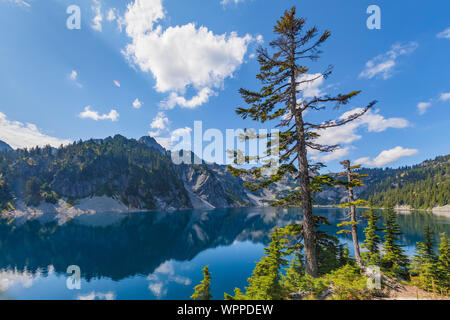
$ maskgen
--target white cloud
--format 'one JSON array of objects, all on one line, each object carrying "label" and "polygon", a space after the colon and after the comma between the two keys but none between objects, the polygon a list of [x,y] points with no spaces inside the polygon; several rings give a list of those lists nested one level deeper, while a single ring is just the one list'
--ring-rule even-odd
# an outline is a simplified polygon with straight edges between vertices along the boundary
[{"label": "white cloud", "polygon": [[150,137],[151,136],[158,136],[160,135],[162,131],[167,130],[168,126],[170,123],[169,119],[166,116],[164,112],[158,112],[158,113],[155,117],[150,125],[150,127],[154,130],[149,132]]},{"label": "white cloud", "polygon": [[244,0],[221,0],[221,2],[220,3],[225,6],[226,5],[233,3],[236,4],[246,1]]},{"label": "white cloud", "polygon": [[398,57],[405,55],[408,55],[415,51],[418,46],[418,42],[408,42],[410,43],[402,44],[398,43],[393,45],[389,51],[383,54],[377,56],[371,60],[366,63],[366,68],[360,73],[359,78],[366,78],[370,79],[378,75],[380,75],[382,79],[386,80],[392,76],[393,69],[396,65]]},{"label": "white cloud", "polygon": [[420,114],[423,115],[430,106],[431,108],[431,102],[419,102],[417,106]]},{"label": "white cloud", "polygon": [[445,30],[437,34],[437,37],[440,38],[450,39],[450,27]]},{"label": "white cloud", "polygon": [[308,98],[312,98],[318,96],[320,96],[324,94],[320,89],[319,87],[323,84],[323,79],[324,81],[322,74],[318,73],[316,74],[305,74],[301,76],[298,80],[299,81],[308,81],[304,83],[303,83],[298,86],[299,89],[302,90],[303,97]]},{"label": "white cloud", "polygon": [[71,74],[70,75],[70,79],[73,80],[77,80],[77,78],[78,74],[76,70],[72,70]]},{"label": "white cloud", "polygon": [[197,95],[188,100],[184,97],[175,92],[172,92],[167,100],[161,102],[160,106],[165,109],[173,109],[177,105],[183,107],[192,109],[197,107],[205,103],[209,100],[210,96],[215,95],[215,92],[209,88],[204,88],[199,91]]},{"label": "white cloud", "polygon": [[115,294],[112,292],[107,292],[105,293],[93,291],[86,295],[79,295],[77,299],[78,300],[115,300]]},{"label": "white cloud", "polygon": [[108,12],[107,17],[107,21],[111,22],[112,21],[116,20],[118,16],[117,11],[117,9],[115,8],[111,8]]},{"label": "white cloud", "polygon": [[118,87],[121,87],[121,85],[119,81],[117,80],[113,80],[114,85]]},{"label": "white cloud", "polygon": [[401,158],[401,157],[410,156],[414,155],[418,153],[418,149],[409,149],[405,148],[398,146],[392,149],[382,151],[377,157],[372,160],[370,158],[366,157],[355,160],[355,164],[362,164],[367,166],[380,167],[395,162]]},{"label": "white cloud", "polygon": [[50,145],[54,147],[58,147],[62,144],[69,144],[71,140],[64,140],[49,136],[40,132],[36,125],[29,123],[25,124],[17,121],[8,120],[5,114],[0,112],[0,140],[5,142],[15,149],[18,148],[28,148],[38,146]]},{"label": "white cloud", "polygon": [[133,105],[133,107],[137,109],[141,108],[141,107],[143,103],[137,98],[136,98],[132,105]]},{"label": "white cloud", "polygon": [[7,0],[10,2],[16,4],[20,6],[27,7],[31,7],[31,5],[27,2],[23,0]]},{"label": "white cloud", "polygon": [[[235,32],[228,34],[217,35],[203,26],[197,27],[193,22],[180,26],[173,26],[163,29],[161,25],[154,25],[165,16],[161,0],[136,0],[128,5],[124,20],[127,35],[133,40],[123,52],[126,57],[143,71],[152,73],[156,81],[155,87],[158,92],[171,94],[164,103],[168,108],[178,104],[182,107],[193,108],[207,102],[215,89],[223,88],[225,78],[230,78],[243,62],[249,43],[254,39],[249,35],[240,38]],[[188,88],[197,91],[193,98],[189,100],[184,97]]]},{"label": "white cloud", "polygon": [[93,0],[93,2],[92,7],[91,7],[95,14],[94,18],[93,18],[91,27],[95,30],[101,32],[102,30],[102,26],[103,16],[101,12],[101,4],[100,0]]},{"label": "white cloud", "polygon": [[450,92],[448,93],[442,93],[440,96],[439,100],[441,101],[445,101],[450,100]]},{"label": "white cloud", "polygon": [[[178,138],[188,135],[192,132],[192,128],[188,127],[183,127],[185,128],[179,128],[171,132],[168,137],[155,137],[158,143],[162,146],[167,150],[176,151],[173,149],[175,142],[176,144],[180,139]],[[190,139],[189,142],[178,144],[177,144],[178,148],[176,149],[191,150]]]},{"label": "white cloud", "polygon": [[69,75],[69,79],[72,80],[75,84],[76,85],[81,88],[82,86],[78,81],[78,72],[76,70],[72,70],[70,74]]},{"label": "white cloud", "polygon": [[[330,128],[323,130],[319,130],[320,137],[314,141],[318,143],[330,145],[341,144],[348,144],[353,142],[362,138],[358,131],[361,127],[367,127],[367,132],[381,132],[386,130],[389,128],[404,128],[410,125],[406,119],[400,118],[386,118],[378,113],[378,109],[374,111],[370,110],[368,112],[359,118],[342,126]],[[362,108],[356,108],[346,112],[341,115],[340,119],[344,119],[353,114],[360,112]]]},{"label": "white cloud", "polygon": [[314,150],[309,151],[310,154],[313,154],[311,158],[314,160],[319,160],[325,162],[329,162],[334,160],[341,159],[349,153],[350,147],[345,147],[343,148],[339,148],[335,150],[332,152],[319,154],[313,151]]},{"label": "white cloud", "polygon": [[97,121],[102,120],[106,120],[117,121],[119,118],[119,114],[115,109],[109,110],[111,111],[107,114],[99,114],[97,111],[91,110],[91,106],[87,106],[83,109],[85,110],[79,114],[79,117],[85,119],[91,119]]}]

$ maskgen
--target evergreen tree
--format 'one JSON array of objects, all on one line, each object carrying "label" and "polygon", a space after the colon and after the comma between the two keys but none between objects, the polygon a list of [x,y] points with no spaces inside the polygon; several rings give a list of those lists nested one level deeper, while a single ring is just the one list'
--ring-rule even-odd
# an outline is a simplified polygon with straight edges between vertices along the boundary
[{"label": "evergreen tree", "polygon": [[436,265],[437,259],[436,255],[434,251],[434,245],[435,245],[433,237],[434,236],[429,226],[427,224],[424,229],[424,242],[417,242],[416,247],[415,255],[412,262],[412,269],[413,279],[416,284],[426,290],[431,290],[436,279]]},{"label": "evergreen tree", "polygon": [[288,255],[287,251],[287,241],[284,237],[285,233],[280,229],[276,228],[271,234],[271,243],[264,249],[265,253],[264,257],[257,264],[251,276],[248,280],[249,285],[246,289],[246,294],[250,299],[263,300],[281,300],[284,296],[284,292],[281,285],[281,276],[280,272],[282,267],[287,265],[288,263],[285,257]]},{"label": "evergreen tree", "polygon": [[13,200],[13,197],[11,192],[7,184],[3,178],[3,174],[0,173],[0,214],[2,210],[12,209],[12,204],[9,202]]},{"label": "evergreen tree", "polygon": [[408,277],[408,257],[405,255],[401,245],[397,243],[399,239],[399,237],[402,233],[399,225],[397,221],[396,215],[393,208],[392,203],[387,203],[386,208],[385,226],[384,231],[385,234],[383,248],[384,254],[382,260],[381,267],[388,272],[394,275],[406,278]]},{"label": "evergreen tree", "polygon": [[299,250],[294,253],[294,257],[289,265],[289,268],[285,269],[285,275],[282,275],[282,279],[281,283],[282,287],[287,291],[285,292],[291,293],[298,292],[299,289],[304,286],[305,282],[305,269],[303,260],[303,256],[300,250]]},{"label": "evergreen tree", "polygon": [[436,265],[436,272],[437,284],[447,295],[450,291],[450,253],[449,238],[447,238],[445,233],[442,233],[440,239],[439,254],[438,259]]},{"label": "evergreen tree", "polygon": [[[329,103],[333,103],[336,108],[347,103],[361,91],[356,91],[335,96],[316,96],[309,99],[302,94],[306,86],[320,79],[327,78],[331,72],[331,67],[321,73],[312,76],[308,74],[309,68],[301,64],[305,59],[316,60],[320,55],[319,47],[329,38],[331,32],[325,31],[317,38],[318,28],[305,29],[306,19],[296,17],[296,10],[294,6],[280,18],[274,27],[274,33],[279,37],[269,44],[275,52],[271,53],[266,49],[258,48],[258,61],[260,65],[260,73],[255,77],[263,83],[259,92],[254,92],[244,89],[240,89],[241,94],[247,104],[252,105],[248,108],[238,108],[236,112],[244,119],[249,118],[255,121],[264,122],[278,119],[278,128],[283,128],[278,136],[268,136],[268,148],[273,157],[272,151],[278,150],[281,165],[276,168],[276,172],[269,173],[269,178],[263,179],[262,170],[274,167],[273,163],[269,162],[258,168],[250,170],[237,169],[230,166],[230,171],[236,176],[243,174],[251,174],[258,182],[248,184],[251,190],[268,187],[272,183],[279,181],[287,174],[294,174],[299,182],[299,188],[272,205],[279,206],[302,206],[305,265],[306,272],[315,278],[319,274],[316,250],[316,243],[314,227],[315,222],[312,211],[312,193],[314,186],[314,181],[320,181],[322,177],[316,175],[318,169],[324,165],[308,163],[307,148],[322,152],[329,152],[336,150],[339,146],[320,145],[316,140],[325,129],[341,126],[358,118],[367,112],[376,102],[372,102],[367,106],[344,118],[318,123],[309,123],[303,119],[305,112],[321,110]],[[235,160],[241,158],[238,151],[234,152]],[[245,135],[244,139],[250,139],[249,135]],[[250,138],[258,138],[257,134]],[[245,157],[247,161],[251,157]]]},{"label": "evergreen tree", "polygon": [[279,300],[284,298],[289,293],[288,290],[292,290],[296,282],[290,282],[285,288],[282,283],[286,284],[287,278],[282,278],[281,269],[289,264],[286,257],[294,253],[296,258],[289,269],[291,274],[290,279],[296,281],[302,274],[303,264],[301,252],[302,245],[296,240],[292,246],[290,238],[296,238],[300,231],[297,225],[293,225],[282,228],[275,228],[270,235],[271,241],[268,246],[264,249],[264,255],[261,260],[257,263],[251,277],[248,280],[245,295],[240,289],[236,288],[234,297],[225,292],[225,300],[243,300],[247,299],[256,300]]},{"label": "evergreen tree", "polygon": [[360,249],[359,245],[357,227],[358,223],[356,217],[356,206],[360,205],[365,203],[365,201],[355,199],[354,192],[354,187],[359,187],[364,185],[361,179],[363,177],[367,177],[367,174],[360,174],[353,170],[358,169],[362,166],[358,165],[351,166],[350,160],[347,160],[339,162],[344,166],[345,171],[338,174],[340,176],[345,176],[348,180],[344,182],[339,181],[339,184],[344,186],[348,192],[348,197],[349,201],[341,206],[346,207],[350,207],[350,212],[349,221],[344,222],[338,225],[341,227],[346,226],[350,226],[355,255],[355,259],[358,266],[362,268],[363,266],[363,261],[361,257]]},{"label": "evergreen tree", "polygon": [[212,299],[212,295],[210,293],[210,288],[211,274],[209,271],[209,266],[207,265],[203,270],[202,268],[204,278],[203,279],[200,284],[195,287],[194,292],[194,293],[190,298],[194,300],[210,300]]},{"label": "evergreen tree", "polygon": [[368,251],[362,253],[362,257],[365,262],[370,265],[379,265],[381,261],[380,251],[379,247],[381,243],[381,237],[377,233],[377,231],[381,231],[381,229],[377,227],[377,223],[380,217],[374,210],[372,202],[370,205],[369,210],[367,215],[368,221],[368,226],[364,229],[365,239],[361,247]]}]

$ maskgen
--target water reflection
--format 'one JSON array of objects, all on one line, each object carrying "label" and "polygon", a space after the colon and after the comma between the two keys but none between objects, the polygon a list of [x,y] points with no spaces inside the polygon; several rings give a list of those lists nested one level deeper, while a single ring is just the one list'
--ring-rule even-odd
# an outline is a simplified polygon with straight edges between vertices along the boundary
[{"label": "water reflection", "polygon": [[[19,284],[24,288],[29,288],[36,279],[46,279],[55,273],[66,276],[66,268],[70,265],[77,265],[81,268],[83,279],[88,282],[94,279],[108,278],[117,281],[134,277],[143,281],[155,299],[167,297],[168,283],[186,287],[186,292],[190,291],[198,279],[175,272],[173,265],[174,261],[182,262],[188,267],[190,261],[201,253],[208,252],[217,265],[216,270],[220,270],[222,278],[240,277],[238,283],[243,283],[251,271],[250,267],[254,262],[254,256],[243,253],[258,250],[258,255],[262,254],[262,245],[268,243],[270,231],[275,227],[299,222],[301,218],[297,209],[233,209],[206,211],[195,211],[109,215],[81,216],[61,225],[56,221],[42,221],[34,220],[10,223],[7,219],[0,220],[0,292],[6,292],[14,284]],[[415,242],[420,241],[424,225],[428,224],[435,233],[444,232],[450,233],[450,219],[419,212],[399,215],[399,222],[403,232],[402,242],[412,250]],[[316,212],[327,217],[332,224],[326,231],[336,234],[336,224],[342,221],[344,214],[342,209],[317,209]],[[77,297],[80,299],[114,299],[118,293],[107,291],[91,291]],[[261,244],[257,246],[241,246],[237,252],[228,250],[236,243]],[[229,266],[237,261],[247,264],[246,270],[238,265]],[[235,259],[221,260],[220,256],[235,256]],[[178,298],[187,298],[186,293]]]}]

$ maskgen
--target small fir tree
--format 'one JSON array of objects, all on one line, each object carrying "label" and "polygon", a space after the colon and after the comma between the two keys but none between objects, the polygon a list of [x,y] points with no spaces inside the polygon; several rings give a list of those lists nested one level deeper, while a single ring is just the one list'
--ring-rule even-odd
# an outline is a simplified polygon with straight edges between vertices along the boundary
[{"label": "small fir tree", "polygon": [[381,231],[383,229],[377,227],[377,223],[380,217],[375,211],[373,207],[373,203],[369,203],[369,210],[366,216],[368,219],[368,226],[364,229],[365,239],[361,247],[368,251],[362,253],[362,257],[365,262],[369,265],[379,265],[381,261],[380,251],[381,237],[377,233],[377,231]]},{"label": "small fir tree", "polygon": [[390,274],[404,278],[408,278],[408,267],[409,261],[403,250],[402,246],[398,244],[399,238],[402,233],[395,214],[392,203],[388,202],[386,206],[385,226],[384,231],[385,234],[383,248],[384,254],[382,258],[381,266],[385,271],[390,273]]},{"label": "small fir tree", "polygon": [[200,284],[196,286],[194,290],[194,294],[191,297],[191,299],[196,300],[210,300],[212,299],[212,295],[210,293],[210,288],[211,274],[209,271],[209,267],[208,265],[203,269],[202,269],[204,277]]}]

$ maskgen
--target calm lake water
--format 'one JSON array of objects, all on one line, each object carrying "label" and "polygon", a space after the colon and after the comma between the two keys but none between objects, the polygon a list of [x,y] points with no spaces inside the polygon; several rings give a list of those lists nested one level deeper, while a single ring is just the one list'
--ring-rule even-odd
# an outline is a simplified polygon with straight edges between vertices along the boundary
[{"label": "calm lake water", "polygon": [[[0,299],[189,299],[194,287],[202,278],[201,269],[208,264],[212,275],[212,293],[215,299],[223,299],[223,292],[233,293],[234,287],[244,288],[256,262],[262,257],[264,245],[268,244],[270,229],[298,222],[301,218],[299,209],[248,208],[205,211],[187,211],[166,213],[106,214],[91,216],[82,216],[62,225],[52,222],[29,221],[21,224],[9,223],[4,219],[0,221]],[[421,212],[398,215],[404,235],[401,240],[409,254],[413,254],[415,242],[420,241],[424,225],[428,224],[436,234],[443,232],[450,234],[450,218]],[[314,209],[315,213],[327,217],[332,224],[326,231],[336,234],[336,224],[342,221],[345,211],[341,209]],[[69,276],[66,272],[68,265],[78,265],[81,271],[81,290],[67,290],[66,281]],[[350,241],[344,236],[339,237],[342,242]]]}]

